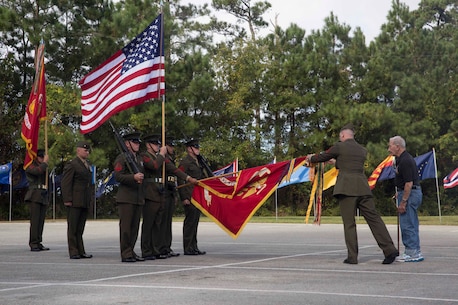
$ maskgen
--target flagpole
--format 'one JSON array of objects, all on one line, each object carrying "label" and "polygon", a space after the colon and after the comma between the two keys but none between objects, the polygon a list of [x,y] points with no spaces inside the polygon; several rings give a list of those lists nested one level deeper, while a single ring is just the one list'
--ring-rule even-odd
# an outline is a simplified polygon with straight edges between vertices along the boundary
[{"label": "flagpole", "polygon": [[434,146],[432,150],[433,150],[434,164],[435,169],[436,187],[436,192],[437,196],[438,208],[440,222],[441,224],[441,207],[440,200],[439,189],[438,180],[437,167],[436,156]]},{"label": "flagpole", "polygon": [[[161,25],[159,50],[160,62],[160,66],[165,65],[165,58],[163,41],[164,39],[164,26],[163,5],[163,1],[161,0],[160,3]],[[162,145],[166,145],[165,132],[165,94],[161,96],[161,89],[162,81],[160,76],[158,85],[159,85],[158,91],[158,95],[162,98],[161,106],[162,120],[161,127],[161,131]],[[162,168],[162,182],[164,189],[166,184],[166,167],[164,161]],[[165,66],[163,70],[165,72]]]},{"label": "flagpole", "polygon": [[55,166],[51,172],[52,176],[52,180],[53,196],[53,220],[55,220],[56,216],[55,217],[56,203],[56,193],[55,176]]},{"label": "flagpole", "polygon": [[[242,171],[240,169],[240,171],[228,173],[216,176],[211,176],[213,177],[204,178],[197,181],[200,182],[201,182],[213,179],[220,178],[237,174]],[[188,183],[180,185],[179,184],[176,188],[178,189],[189,185],[192,183]]]},{"label": "flagpole", "polygon": [[97,218],[96,212],[97,210],[97,200],[96,196],[97,184],[96,182],[97,168],[96,166],[93,166],[94,169],[93,176],[94,192],[94,202],[93,219],[96,220]]},{"label": "flagpole", "polygon": [[[275,198],[274,196],[275,202],[275,211],[276,221],[278,221],[278,198],[277,187],[275,190]],[[272,163],[276,164],[276,156],[274,158],[274,162]]]},{"label": "flagpole", "polygon": [[10,192],[9,213],[9,220],[11,223],[12,219],[12,193],[13,189],[12,182],[12,177],[13,161],[11,161],[11,167],[9,171],[9,178]]}]

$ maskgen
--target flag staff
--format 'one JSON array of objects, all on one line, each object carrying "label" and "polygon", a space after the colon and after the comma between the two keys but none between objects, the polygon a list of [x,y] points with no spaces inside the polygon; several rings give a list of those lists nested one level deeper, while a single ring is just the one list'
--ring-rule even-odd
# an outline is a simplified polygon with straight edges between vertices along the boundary
[{"label": "flag staff", "polygon": [[435,175],[436,183],[436,190],[438,206],[438,210],[440,222],[441,224],[441,206],[439,192],[438,178],[437,169],[436,155],[434,147],[432,148],[434,160]]},{"label": "flag staff", "polygon": [[[164,47],[163,43],[164,33],[164,26],[163,5],[163,1],[161,0],[160,3],[161,26],[160,35],[159,52],[160,62],[160,66],[164,65],[164,69],[159,70],[161,74],[165,73],[165,65],[164,60],[165,62]],[[162,79],[160,74],[158,85],[159,86],[158,90],[158,94],[159,98],[162,98],[161,105],[161,116],[162,120],[161,125],[161,133],[162,145],[166,145],[165,134],[165,93],[161,96],[161,91]],[[164,163],[162,167],[162,183],[165,188],[166,182],[166,168]]]},{"label": "flag staff", "polygon": [[11,159],[11,168],[9,170],[9,180],[10,192],[9,213],[9,220],[11,223],[12,219],[12,195],[13,191],[12,178],[13,161]]}]

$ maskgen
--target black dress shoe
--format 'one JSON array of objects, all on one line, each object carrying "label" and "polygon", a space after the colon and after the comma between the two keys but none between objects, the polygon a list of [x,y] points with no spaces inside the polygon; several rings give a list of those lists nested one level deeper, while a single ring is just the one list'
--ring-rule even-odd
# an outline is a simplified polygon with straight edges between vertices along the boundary
[{"label": "black dress shoe", "polygon": [[145,261],[145,259],[144,258],[139,256],[135,256],[135,260],[138,261]]},{"label": "black dress shoe", "polygon": [[144,256],[143,258],[146,260],[155,260],[156,258],[156,257],[152,255],[150,256]]},{"label": "black dress shoe", "polygon": [[168,254],[169,257],[176,257],[180,255],[180,253],[175,253],[172,249]]},{"label": "black dress shoe", "polygon": [[82,257],[79,255],[72,255],[71,254],[70,259],[79,259]]},{"label": "black dress shoe", "polygon": [[38,252],[42,250],[38,247],[34,247],[32,248],[31,249],[32,252]]},{"label": "black dress shoe", "polygon": [[133,257],[128,257],[130,258],[122,258],[122,262],[124,262],[133,263],[137,261],[137,259]]},{"label": "black dress shoe", "polygon": [[348,264],[357,264],[357,261],[352,261],[347,258],[347,259],[344,260],[343,263]]},{"label": "black dress shoe", "polygon": [[196,251],[198,255],[205,255],[206,253],[206,251],[202,251],[198,249]]},{"label": "black dress shoe", "polygon": [[399,252],[397,251],[391,254],[386,257],[385,258],[382,263],[383,264],[390,264],[394,262],[397,256],[399,256]]},{"label": "black dress shoe", "polygon": [[83,259],[89,259],[93,257],[93,255],[84,253],[85,254],[83,254],[79,256]]},{"label": "black dress shoe", "polygon": [[159,259],[167,259],[168,257],[168,255],[166,254],[159,254],[154,256],[156,257],[154,258]]},{"label": "black dress shoe", "polygon": [[41,250],[39,251],[47,251],[51,249],[47,247],[46,247],[41,244],[37,247]]},{"label": "black dress shoe", "polygon": [[185,250],[184,255],[199,255],[197,251],[186,251]]}]

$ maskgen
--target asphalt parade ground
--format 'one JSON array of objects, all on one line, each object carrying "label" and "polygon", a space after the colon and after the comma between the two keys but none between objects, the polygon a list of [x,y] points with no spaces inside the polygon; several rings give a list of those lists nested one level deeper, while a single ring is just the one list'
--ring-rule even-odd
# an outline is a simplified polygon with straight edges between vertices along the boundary
[{"label": "asphalt parade ground", "polygon": [[[66,224],[64,220],[52,221],[46,220],[43,243],[51,251],[31,252],[28,246],[29,222],[0,222],[0,304],[59,304],[171,304],[175,305],[256,304],[268,305],[295,304],[458,304],[458,226],[420,226],[420,233],[425,261],[417,263],[394,262],[390,265],[382,265],[383,255],[374,240],[367,225],[358,225],[360,252],[358,265],[348,265],[342,263],[346,256],[342,224],[318,226],[311,224],[248,223],[238,239],[234,240],[212,222],[200,222],[197,242],[201,250],[207,251],[207,255],[191,256],[182,256],[182,222],[173,222],[174,241],[173,248],[180,256],[166,259],[132,263],[122,263],[120,259],[118,221],[88,220],[84,235],[86,252],[95,256],[91,259],[70,260],[68,256],[66,237]],[[389,225],[388,229],[396,245],[397,230],[395,225]],[[137,242],[137,253],[141,253]]]}]

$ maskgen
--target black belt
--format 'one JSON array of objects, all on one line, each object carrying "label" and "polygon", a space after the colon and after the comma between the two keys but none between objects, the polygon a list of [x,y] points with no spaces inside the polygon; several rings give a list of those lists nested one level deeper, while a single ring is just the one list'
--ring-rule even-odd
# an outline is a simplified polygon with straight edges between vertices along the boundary
[{"label": "black belt", "polygon": [[47,186],[46,185],[38,184],[40,185],[33,186],[33,188],[38,189],[47,189]]},{"label": "black belt", "polygon": [[176,177],[174,176],[168,176],[167,179],[168,182],[176,182]]},{"label": "black belt", "polygon": [[162,182],[162,178],[148,178],[144,180],[146,181],[144,182],[153,182],[160,183]]},{"label": "black belt", "polygon": [[419,185],[414,185],[413,184],[412,189],[421,189],[421,186]]}]

